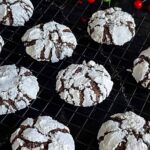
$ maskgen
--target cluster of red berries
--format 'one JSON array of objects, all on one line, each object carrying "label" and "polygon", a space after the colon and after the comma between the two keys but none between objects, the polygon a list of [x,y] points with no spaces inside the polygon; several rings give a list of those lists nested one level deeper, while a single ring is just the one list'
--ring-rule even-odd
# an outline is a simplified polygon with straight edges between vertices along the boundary
[{"label": "cluster of red berries", "polygon": [[[134,7],[137,9],[141,9],[143,6],[143,2],[144,2],[146,1],[139,0],[135,0],[134,3]],[[150,11],[150,3],[147,7],[146,5],[148,11]]]},{"label": "cluster of red berries", "polygon": [[[143,5],[143,3],[147,0],[134,0],[134,7],[137,9],[142,9]],[[87,0],[88,3],[91,4],[95,3],[97,1],[95,0]],[[150,3],[147,7],[146,5],[146,8],[149,12],[150,10]],[[79,3],[82,4],[83,4],[83,0],[79,0]],[[112,0],[102,0],[105,2],[109,2]]]}]

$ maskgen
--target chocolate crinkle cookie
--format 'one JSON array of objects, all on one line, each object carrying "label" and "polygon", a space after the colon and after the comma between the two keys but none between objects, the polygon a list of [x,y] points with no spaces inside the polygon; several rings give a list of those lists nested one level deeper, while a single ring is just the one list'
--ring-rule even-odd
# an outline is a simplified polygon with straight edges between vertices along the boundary
[{"label": "chocolate crinkle cookie", "polygon": [[90,61],[87,63],[83,62],[83,64],[73,64],[69,66],[65,69],[60,71],[57,76],[56,89],[57,92],[59,93],[60,97],[68,103],[72,104],[76,106],[80,106],[87,107],[95,105],[102,102],[107,97],[108,97],[112,89],[113,83],[109,74],[103,66],[95,63],[94,61]]},{"label": "chocolate crinkle cookie", "polygon": [[108,45],[112,44],[116,45],[120,45],[120,46],[131,40],[132,38],[135,34],[135,24],[134,20],[132,16],[126,12],[123,12],[121,8],[113,7],[115,8],[110,8],[105,10],[101,10],[94,13],[91,18],[88,24],[87,30],[92,39],[97,42],[103,44],[103,43]]},{"label": "chocolate crinkle cookie", "polygon": [[0,0],[0,22],[5,25],[12,26],[23,26],[25,23],[26,22],[30,19],[33,13],[34,8],[33,5],[30,0]]},{"label": "chocolate crinkle cookie", "polygon": [[150,89],[150,46],[149,48],[141,52],[137,59],[135,59],[134,64],[134,65],[132,73],[133,76],[137,82],[138,83],[139,83],[145,88]]},{"label": "chocolate crinkle cookie", "polygon": [[26,50],[27,54],[31,56],[34,59],[38,61],[50,61],[53,63],[58,62],[58,61],[63,59],[66,57],[71,57],[74,50],[76,48],[77,42],[75,37],[71,30],[66,26],[53,21],[43,24],[40,24],[28,30],[27,31],[22,38],[22,40],[25,46],[26,46]]},{"label": "chocolate crinkle cookie", "polygon": [[150,148],[150,122],[132,112],[128,112],[124,113],[119,113],[112,116],[111,117],[107,122],[103,123],[99,131],[98,136],[99,146],[99,150],[149,150]]},{"label": "chocolate crinkle cookie", "polygon": [[39,116],[37,119],[27,118],[11,136],[10,141],[12,145],[12,150],[75,150],[74,140],[73,139],[68,128],[64,125],[55,120],[48,116]]},{"label": "chocolate crinkle cookie", "polygon": [[2,37],[0,35],[0,53],[2,50],[3,45],[4,47],[4,41]]},{"label": "chocolate crinkle cookie", "polygon": [[0,67],[0,115],[12,113],[14,113],[18,110],[20,110],[27,107],[30,104],[31,100],[36,99],[38,91],[39,91],[39,86],[37,80],[38,79],[34,76],[33,76],[31,71],[23,67],[18,68],[14,65],[5,65]]}]

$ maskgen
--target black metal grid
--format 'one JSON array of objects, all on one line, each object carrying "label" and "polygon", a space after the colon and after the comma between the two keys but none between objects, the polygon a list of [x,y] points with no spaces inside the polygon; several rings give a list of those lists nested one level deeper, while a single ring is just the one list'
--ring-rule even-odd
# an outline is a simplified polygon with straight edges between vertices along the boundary
[{"label": "black metal grid", "polygon": [[[136,35],[131,42],[128,43],[121,47],[117,46],[110,46],[97,44],[91,40],[86,31],[87,24],[84,21],[92,15],[92,13],[101,8],[106,8],[109,6],[103,4],[100,0],[91,5],[87,4],[85,0],[81,6],[77,0],[32,0],[35,7],[34,15],[28,23],[23,27],[12,27],[0,26],[0,33],[5,41],[5,45],[1,54],[0,55],[0,65],[16,63],[19,66],[23,66],[32,70],[34,75],[37,76],[40,86],[40,91],[36,100],[32,101],[32,103],[29,107],[14,114],[0,116],[0,149],[6,150],[10,150],[9,138],[11,134],[26,117],[36,117],[39,115],[49,115],[67,125],[70,129],[76,144],[76,150],[98,150],[98,146],[96,138],[98,130],[104,120],[105,120],[112,114],[129,110],[131,110],[150,120],[150,92],[138,85],[132,77],[130,72],[125,71],[128,68],[132,68],[133,60],[138,56],[140,51],[150,46],[150,13],[134,10],[132,6],[132,1],[122,0],[115,4],[116,5],[121,7],[126,11],[132,13],[135,19],[136,25]],[[109,97],[103,103],[91,108],[81,108],[72,106],[61,100],[55,91],[55,78],[59,70],[73,63],[80,63],[84,60],[88,61],[90,59],[94,60],[98,63],[103,64],[111,74],[114,82],[115,83],[112,91]],[[20,39],[27,29],[39,23],[44,23],[49,21],[54,20],[60,23],[62,23],[70,27],[77,37],[78,45],[72,57],[59,62],[59,63],[54,64],[46,62],[38,62],[29,57],[25,52],[25,49]],[[114,3],[111,4],[113,7]]]}]

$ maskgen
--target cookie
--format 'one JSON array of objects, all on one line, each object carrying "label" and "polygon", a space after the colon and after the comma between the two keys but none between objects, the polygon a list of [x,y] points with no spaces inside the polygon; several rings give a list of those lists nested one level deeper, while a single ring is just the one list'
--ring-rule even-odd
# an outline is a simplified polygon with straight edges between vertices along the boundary
[{"label": "cookie", "polygon": [[0,35],[0,53],[2,50],[3,45],[4,47],[4,41],[2,37]]},{"label": "cookie", "polygon": [[40,24],[28,30],[27,31],[22,38],[22,40],[24,44],[26,47],[26,53],[32,57],[34,59],[38,61],[50,61],[53,63],[58,62],[58,61],[63,59],[66,57],[71,57],[74,49],[76,48],[77,43],[76,39],[71,30],[66,26],[52,21],[45,24]]},{"label": "cookie", "polygon": [[33,13],[34,8],[30,0],[0,0],[0,21],[3,25],[14,26],[24,26],[25,22],[27,22],[31,17]]},{"label": "cookie", "polygon": [[150,146],[150,122],[132,112],[128,112],[124,113],[119,113],[112,116],[111,117],[107,122],[103,123],[99,131],[98,136],[99,146],[99,150],[149,150]]},{"label": "cookie", "polygon": [[120,45],[120,46],[131,40],[134,36],[135,34],[135,24],[134,20],[132,16],[126,12],[123,12],[121,8],[113,7],[115,8],[110,8],[105,10],[101,10],[94,13],[90,19],[90,20],[88,23],[88,25],[87,30],[92,39],[97,42],[103,44],[103,43],[108,45],[112,44],[116,45]]},{"label": "cookie", "polygon": [[150,46],[149,48],[140,53],[140,54],[136,60],[135,58],[133,70],[132,74],[135,79],[138,82],[136,83],[140,83],[144,88],[150,89]]},{"label": "cookie", "polygon": [[12,145],[12,150],[75,150],[74,140],[73,139],[68,128],[64,125],[55,120],[48,116],[39,116],[37,119],[27,118],[19,127],[11,136],[10,141]]},{"label": "cookie", "polygon": [[65,69],[60,71],[57,76],[56,89],[56,90],[59,94],[61,98],[62,99],[66,101],[67,103],[72,104],[76,106],[80,106],[87,107],[95,105],[102,102],[104,100],[108,97],[112,89],[113,83],[109,74],[103,66],[95,63],[94,61],[90,61],[87,63],[83,62],[83,64],[73,64],[69,66]]},{"label": "cookie", "polygon": [[36,99],[38,91],[39,91],[39,86],[37,80],[38,79],[34,76],[33,76],[31,71],[23,67],[18,68],[14,65],[3,65],[5,66],[0,66],[0,115],[12,113],[14,113],[18,110],[20,110],[27,107],[30,104],[31,100]]}]

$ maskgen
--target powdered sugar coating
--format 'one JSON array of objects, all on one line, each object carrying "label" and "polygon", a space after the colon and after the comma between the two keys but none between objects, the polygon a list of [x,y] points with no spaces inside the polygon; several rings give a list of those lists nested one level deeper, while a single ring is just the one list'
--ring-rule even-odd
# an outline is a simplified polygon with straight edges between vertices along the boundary
[{"label": "powdered sugar coating", "polygon": [[31,71],[23,67],[18,68],[14,65],[5,65],[0,67],[0,115],[5,114],[13,113],[17,111],[18,110],[25,108],[30,104],[31,100],[36,99],[37,94],[39,90],[39,86],[37,80],[38,79],[34,76],[33,76]]},{"label": "powdered sugar coating", "polygon": [[76,39],[71,30],[66,26],[52,21],[45,24],[40,24],[28,30],[27,31],[22,38],[22,42],[23,40],[25,47],[26,45],[26,50],[27,54],[31,56],[34,59],[38,61],[50,61],[54,63],[65,58],[66,57],[71,57],[74,49],[76,48],[77,43]]},{"label": "powdered sugar coating", "polygon": [[86,107],[95,105],[102,102],[107,97],[108,97],[113,85],[113,83],[109,74],[103,66],[95,63],[94,61],[91,61],[87,63],[83,62],[83,64],[73,64],[69,66],[65,69],[60,71],[57,76],[56,89],[56,90],[59,94],[61,98],[67,102],[76,106],[81,106]]},{"label": "powdered sugar coating", "polygon": [[4,47],[4,41],[0,35],[0,53],[2,50],[3,45]]},{"label": "powdered sugar coating", "polygon": [[12,150],[75,150],[74,140],[73,139],[68,128],[64,125],[55,120],[48,116],[39,116],[37,119],[27,118],[20,126],[11,136],[10,141],[12,144]]},{"label": "powdered sugar coating", "polygon": [[122,45],[127,42],[131,40],[131,39],[135,34],[135,23],[133,17],[129,14],[125,12],[123,12],[121,8],[113,7],[115,8],[110,8],[105,10],[101,10],[94,13],[91,18],[88,24],[87,30],[92,39],[97,42],[102,44],[104,43],[108,45],[112,44],[117,45]]},{"label": "powdered sugar coating", "polygon": [[138,83],[139,83],[144,87],[148,89],[150,89],[150,46],[149,48],[141,52],[137,59],[135,59],[134,64],[133,70],[132,74],[135,79],[137,82]]},{"label": "powdered sugar coating", "polygon": [[145,119],[139,116],[132,112],[127,112],[125,113],[119,113],[112,116],[111,115],[111,120],[106,121],[108,122],[103,123],[99,131],[97,138],[99,142],[99,149],[102,150],[149,150],[150,142],[150,122],[146,121],[145,120]]},{"label": "powdered sugar coating", "polygon": [[30,19],[33,13],[34,8],[30,0],[0,0],[0,22],[5,25],[16,26],[23,26],[25,23],[26,22]]}]

